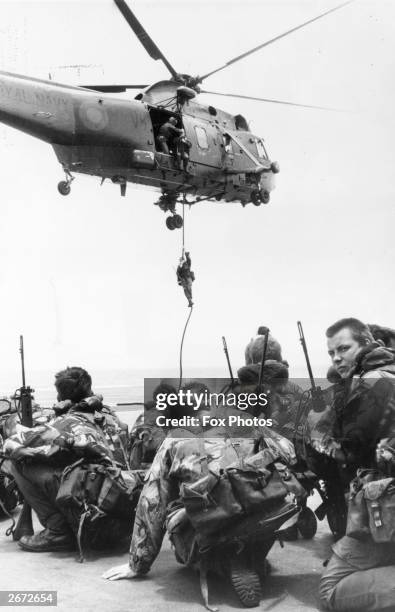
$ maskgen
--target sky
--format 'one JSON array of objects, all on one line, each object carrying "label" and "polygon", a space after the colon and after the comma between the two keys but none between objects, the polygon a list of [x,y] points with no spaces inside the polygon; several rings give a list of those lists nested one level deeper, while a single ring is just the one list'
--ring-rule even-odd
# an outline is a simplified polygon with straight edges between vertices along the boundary
[{"label": "sky", "polygon": [[[328,365],[324,330],[339,317],[350,316],[393,327],[394,265],[395,127],[395,3],[383,0],[358,0],[213,76],[203,84],[206,89],[339,108],[343,112],[327,112],[203,95],[198,100],[247,117],[253,133],[264,138],[271,159],[279,161],[281,170],[269,205],[258,207],[229,203],[205,202],[186,210],[185,236],[196,277],[193,288],[195,305],[185,340],[183,358],[185,375],[193,377],[205,368],[227,369],[220,337],[226,336],[234,371],[244,363],[244,347],[260,325],[267,325],[280,341],[292,375],[304,376],[305,368],[295,321],[302,320],[315,374],[324,376]],[[127,196],[121,199],[118,186],[78,174],[69,197],[58,195],[56,184],[64,177],[53,150],[45,143],[0,125],[0,222],[0,284],[2,291],[0,385],[19,385],[19,334],[24,334],[27,369],[53,371],[68,365],[80,365],[90,370],[178,368],[180,339],[188,312],[187,303],[174,272],[181,252],[181,232],[166,230],[164,214],[154,204],[156,193],[128,185]],[[101,83],[152,83],[169,76],[163,64],[150,59],[110,0],[88,0],[9,2],[0,0],[0,69],[18,73],[76,84],[94,80]],[[337,5],[330,0],[168,1],[135,0],[129,4],[167,58],[181,73],[203,74],[264,41]]]}]

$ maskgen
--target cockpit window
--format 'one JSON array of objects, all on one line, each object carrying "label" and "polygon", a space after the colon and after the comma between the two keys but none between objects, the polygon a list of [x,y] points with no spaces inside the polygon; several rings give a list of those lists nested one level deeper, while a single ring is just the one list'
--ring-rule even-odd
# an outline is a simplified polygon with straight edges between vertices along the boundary
[{"label": "cockpit window", "polygon": [[208,141],[206,132],[204,128],[199,126],[195,126],[195,131],[197,139],[198,144],[201,149],[208,149]]},{"label": "cockpit window", "polygon": [[255,141],[258,157],[262,158],[266,158],[268,157],[262,140],[258,139]]},{"label": "cockpit window", "polygon": [[234,117],[236,130],[249,131],[249,129],[248,124],[246,120],[243,116],[239,114]]}]

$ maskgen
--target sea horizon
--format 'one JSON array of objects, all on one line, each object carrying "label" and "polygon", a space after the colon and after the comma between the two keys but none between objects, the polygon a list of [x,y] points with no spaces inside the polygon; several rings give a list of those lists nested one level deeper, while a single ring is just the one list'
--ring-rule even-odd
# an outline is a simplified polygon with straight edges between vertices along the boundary
[{"label": "sea horizon", "polygon": [[[175,368],[164,368],[140,369],[129,368],[99,369],[90,368],[89,372],[92,377],[92,387],[94,392],[103,395],[104,402],[110,405],[125,404],[144,401],[144,378],[150,378],[166,379],[179,377],[179,370]],[[34,399],[41,407],[51,407],[56,401],[56,390],[53,383],[54,379],[54,370],[44,369],[29,372],[26,376],[26,384],[34,389]],[[15,375],[14,371],[7,373],[3,371],[0,376],[0,397],[11,398],[21,384],[21,374]],[[183,375],[183,381],[198,378],[209,378],[226,377],[226,373],[222,368],[212,367],[200,368],[185,368]]]},{"label": "sea horizon", "polygon": [[[131,404],[144,401],[144,379],[179,379],[179,370],[175,368],[153,368],[149,369],[125,368],[102,369],[88,368],[92,378],[92,387],[94,392],[102,395],[105,403],[112,406]],[[55,370],[44,369],[35,371],[31,370],[26,376],[26,384],[33,389],[34,400],[42,407],[51,407],[56,401],[56,391],[53,383]],[[209,366],[196,368],[188,367],[183,369],[183,382],[198,379],[222,379],[229,378],[229,374],[221,367]],[[11,398],[21,384],[21,373],[7,372],[0,372],[0,398]],[[298,377],[294,375],[289,377],[304,389],[310,388],[310,380],[303,375]],[[316,377],[316,384],[325,387],[329,385],[328,380]]]}]

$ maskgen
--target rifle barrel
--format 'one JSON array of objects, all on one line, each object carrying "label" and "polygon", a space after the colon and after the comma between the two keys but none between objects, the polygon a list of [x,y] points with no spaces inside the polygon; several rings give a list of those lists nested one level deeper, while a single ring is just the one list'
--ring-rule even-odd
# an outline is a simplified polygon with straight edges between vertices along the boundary
[{"label": "rifle barrel", "polygon": [[[33,427],[32,408],[32,390],[30,387],[26,387],[24,353],[23,335],[20,335],[20,349],[22,373],[22,386],[19,390],[19,405],[21,409],[21,414],[20,416],[22,425],[29,427]],[[18,541],[22,536],[35,534],[34,533],[32,518],[32,509],[26,500],[24,500],[22,510],[20,514],[15,528],[11,529],[13,540]]]},{"label": "rifle barrel", "polygon": [[222,337],[223,347],[227,362],[231,380],[232,385],[233,387],[235,382],[234,378],[230,361],[227,345],[225,337],[224,336]]},{"label": "rifle barrel", "polygon": [[264,338],[264,342],[262,358],[260,369],[258,388],[261,389],[263,376],[263,372],[264,366],[266,359],[267,350],[269,333],[270,332],[269,328],[265,328]]},{"label": "rifle barrel", "polygon": [[20,335],[20,352],[21,356],[22,376],[22,386],[26,388],[25,374],[24,355],[23,335]]},{"label": "rifle barrel", "polygon": [[22,374],[22,386],[19,390],[19,406],[21,410],[21,414],[20,416],[22,425],[29,427],[33,427],[32,408],[32,392],[35,391],[28,386],[26,386],[25,372],[24,353],[23,337],[24,336],[20,335],[20,347]]},{"label": "rifle barrel", "polygon": [[310,380],[311,384],[312,390],[315,390],[316,388],[315,382],[311,366],[304,334],[302,325],[300,321],[297,321],[298,330],[299,332],[300,340],[305,357],[307,367]]}]

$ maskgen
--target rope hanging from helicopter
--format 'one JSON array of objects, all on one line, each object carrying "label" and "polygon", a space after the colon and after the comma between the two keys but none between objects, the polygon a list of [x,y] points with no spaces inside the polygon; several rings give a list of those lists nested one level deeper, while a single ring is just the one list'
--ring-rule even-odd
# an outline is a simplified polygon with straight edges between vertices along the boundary
[{"label": "rope hanging from helicopter", "polygon": [[179,382],[178,391],[181,388],[183,376],[183,365],[182,361],[183,355],[183,346],[186,333],[193,309],[192,294],[192,283],[195,278],[194,274],[191,269],[191,260],[188,252],[185,251],[185,205],[183,202],[182,207],[182,216],[183,220],[182,231],[182,252],[179,265],[177,269],[177,278],[178,284],[182,286],[185,294],[188,300],[189,309],[190,309],[183,331],[180,345],[179,360]]},{"label": "rope hanging from helicopter", "polygon": [[192,313],[193,307],[191,307],[187,320],[185,324],[182,336],[180,348],[179,361],[179,381],[178,390],[180,390],[182,385],[183,374],[182,357],[183,345],[186,332]]},{"label": "rope hanging from helicopter", "polygon": [[185,204],[183,204],[182,211],[182,217],[183,221],[182,230],[182,257],[184,257],[185,247]]}]

